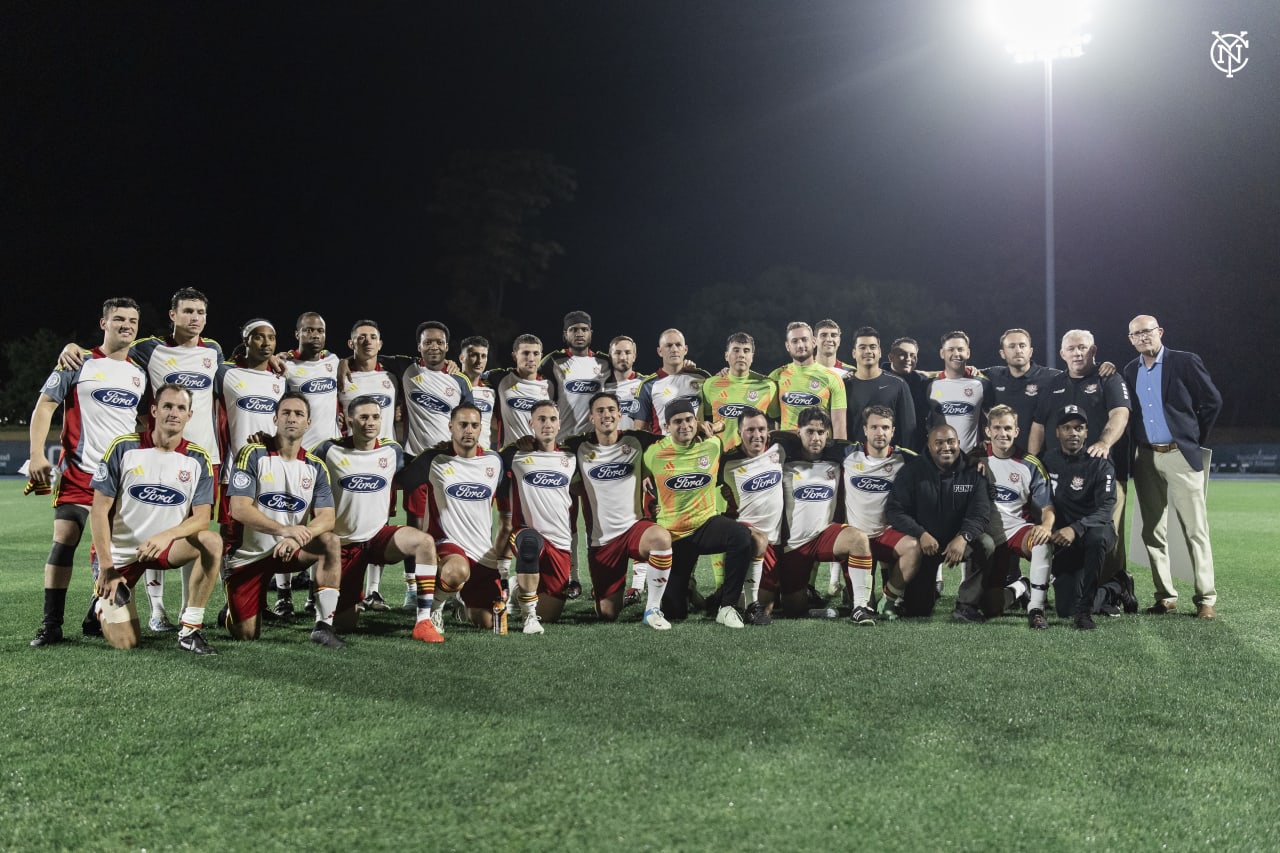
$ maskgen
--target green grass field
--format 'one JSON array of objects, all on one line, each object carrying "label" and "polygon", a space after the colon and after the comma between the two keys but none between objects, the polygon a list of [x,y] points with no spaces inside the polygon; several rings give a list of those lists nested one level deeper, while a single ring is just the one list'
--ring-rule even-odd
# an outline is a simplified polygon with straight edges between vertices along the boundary
[{"label": "green grass field", "polygon": [[[338,653],[310,645],[305,624],[270,629],[258,645],[233,645],[219,629],[207,632],[221,655],[199,660],[178,653],[172,636],[145,635],[141,649],[121,653],[81,638],[46,650],[27,647],[41,614],[40,569],[48,550],[51,513],[44,499],[22,498],[20,481],[0,481],[4,545],[0,639],[0,850],[633,850],[844,849],[899,850],[1266,850],[1279,848],[1280,586],[1272,561],[1280,548],[1280,482],[1214,482],[1210,490],[1221,616],[1210,624],[1184,616],[1114,618],[1084,635],[1055,620],[1051,631],[1031,633],[1019,616],[976,627],[951,623],[945,599],[936,619],[859,628],[844,622],[791,621],[735,632],[696,618],[663,635],[643,628],[632,610],[620,625],[596,625],[581,601],[542,637],[506,636],[453,627],[440,647],[410,642],[408,613],[379,614]],[[75,630],[89,587],[88,571],[77,568],[66,624]],[[382,588],[398,602],[401,582],[392,570]],[[1151,579],[1139,570],[1139,596],[1150,603]],[[174,576],[167,592],[173,614],[179,589]]]}]

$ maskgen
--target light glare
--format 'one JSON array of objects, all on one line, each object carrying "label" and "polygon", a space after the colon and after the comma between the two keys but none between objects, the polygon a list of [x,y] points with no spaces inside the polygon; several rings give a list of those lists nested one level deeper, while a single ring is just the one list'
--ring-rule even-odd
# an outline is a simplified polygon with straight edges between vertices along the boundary
[{"label": "light glare", "polygon": [[1041,61],[1082,56],[1084,45],[1091,39],[1084,29],[1090,18],[1089,3],[1082,0],[988,0],[987,7],[988,23],[1004,42],[1007,51],[1019,62]]}]

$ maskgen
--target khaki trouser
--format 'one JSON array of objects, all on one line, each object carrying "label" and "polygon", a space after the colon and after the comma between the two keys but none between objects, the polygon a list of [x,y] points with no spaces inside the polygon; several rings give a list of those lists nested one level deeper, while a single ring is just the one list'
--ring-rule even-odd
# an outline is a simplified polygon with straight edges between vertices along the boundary
[{"label": "khaki trouser", "polygon": [[1171,499],[1181,521],[1180,527],[1191,559],[1195,591],[1193,602],[1213,606],[1216,602],[1213,559],[1208,529],[1204,473],[1194,471],[1180,451],[1161,453],[1139,446],[1133,473],[1136,495],[1143,519],[1142,537],[1150,561],[1157,600],[1177,598],[1170,569],[1167,540],[1168,524],[1168,504]]}]

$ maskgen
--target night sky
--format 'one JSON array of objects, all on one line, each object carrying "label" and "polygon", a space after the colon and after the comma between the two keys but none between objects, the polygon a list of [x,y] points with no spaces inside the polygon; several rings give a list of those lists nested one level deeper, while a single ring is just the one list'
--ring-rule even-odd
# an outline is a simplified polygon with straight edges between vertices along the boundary
[{"label": "night sky", "polygon": [[[101,298],[125,293],[158,308],[179,285],[195,285],[212,296],[210,333],[231,347],[237,322],[262,313],[287,329],[302,308],[320,307],[329,319],[331,345],[343,352],[346,327],[361,315],[381,319],[393,351],[408,351],[417,320],[449,317],[433,281],[432,185],[453,151],[543,150],[577,174],[576,198],[548,210],[540,229],[565,247],[539,292],[511,294],[504,313],[553,342],[564,310],[583,307],[595,316],[597,342],[627,332],[649,353],[661,329],[686,322],[690,296],[714,283],[746,284],[773,268],[792,267],[835,279],[907,282],[924,302],[911,328],[882,328],[886,337],[914,334],[928,357],[942,328],[930,322],[929,302],[945,302],[975,339],[975,362],[993,363],[998,331],[1019,324],[1036,334],[1040,360],[1054,362],[1043,343],[1043,72],[1040,64],[1015,65],[966,0],[879,2],[785,0],[453,3],[7,3],[0,23],[4,150],[3,267],[6,295],[23,299],[0,318],[6,337],[40,325],[90,334]],[[1270,359],[1255,352],[1280,321],[1280,5],[1271,0],[1097,2],[1085,56],[1054,64],[1058,330],[1092,328],[1104,358],[1130,359],[1124,328],[1136,312],[1156,313],[1170,346],[1201,352],[1228,399],[1223,423],[1258,424],[1280,420]],[[1211,31],[1250,32],[1249,64],[1230,80],[1210,64]],[[690,341],[693,356],[713,370],[721,365],[721,339]],[[781,291],[767,317],[781,336],[790,315]],[[837,315],[847,335],[862,319]],[[484,330],[454,325],[454,339]]]}]

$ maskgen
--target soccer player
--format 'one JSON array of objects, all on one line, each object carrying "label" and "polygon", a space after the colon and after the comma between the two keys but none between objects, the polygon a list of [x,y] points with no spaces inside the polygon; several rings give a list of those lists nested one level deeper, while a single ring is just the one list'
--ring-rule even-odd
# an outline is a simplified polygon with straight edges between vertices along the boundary
[{"label": "soccer player", "polygon": [[[130,298],[114,298],[104,301],[99,325],[103,332],[102,345],[85,354],[79,368],[57,367],[44,383],[30,419],[29,486],[43,494],[55,488],[52,547],[44,569],[44,603],[42,624],[30,644],[36,648],[61,642],[66,598],[76,553],[94,498],[91,480],[115,437],[135,431],[138,404],[146,389],[146,374],[127,357],[139,326],[138,304]],[[60,457],[56,481],[45,447],[54,412],[61,406],[63,410]]]},{"label": "soccer player", "polygon": [[816,340],[815,362],[837,373],[843,381],[853,370],[853,366],[842,362],[838,357],[838,353],[842,338],[842,331],[839,325],[832,319],[825,319],[820,321],[813,327]]},{"label": "soccer player", "polygon": [[338,600],[341,571],[340,542],[332,532],[335,520],[334,500],[327,469],[322,461],[305,447],[302,440],[312,426],[308,401],[301,392],[289,391],[281,396],[275,415],[275,434],[263,443],[248,443],[238,454],[228,483],[231,516],[238,523],[232,538],[227,539],[222,574],[227,602],[225,624],[234,640],[257,640],[260,635],[260,615],[264,608],[267,578],[290,571],[290,565],[314,559],[316,623],[310,640],[330,648],[341,648],[345,643],[333,630],[333,616]]},{"label": "soccer player", "polygon": [[558,403],[561,425],[559,440],[586,431],[589,423],[589,402],[592,395],[601,390],[613,371],[609,358],[590,349],[592,338],[592,319],[586,311],[575,310],[567,313],[563,320],[563,338],[567,348],[546,355],[537,371],[550,382],[550,396]]},{"label": "soccer player", "polygon": [[782,484],[784,450],[770,439],[770,420],[762,411],[750,406],[742,406],[736,417],[737,433],[741,439],[736,448],[724,454],[720,472],[720,487],[727,504],[727,515],[750,529],[753,537],[753,559],[744,586],[745,622],[762,627],[771,624],[772,594],[777,588],[776,582],[771,583],[769,601],[761,597],[761,582],[766,573],[772,576],[782,535],[785,506]]},{"label": "soccer player", "polygon": [[305,312],[297,318],[295,331],[298,347],[288,353],[285,375],[288,389],[301,394],[306,398],[312,415],[310,428],[303,439],[303,447],[314,448],[323,441],[337,438],[342,434],[339,418],[340,411],[338,377],[339,356],[325,349],[327,329],[323,316],[315,312]]},{"label": "soccer player", "polygon": [[853,620],[858,625],[875,625],[875,618],[869,600],[872,559],[866,534],[856,528],[835,522],[845,448],[830,444],[832,429],[830,415],[815,405],[797,414],[798,433],[777,433],[774,437],[786,454],[783,469],[785,516],[787,531],[786,543],[777,563],[777,588],[784,611],[790,616],[802,616],[808,609],[807,585],[812,570],[817,562],[837,562],[844,565],[854,597]]},{"label": "soccer player", "polygon": [[609,347],[609,356],[612,368],[610,379],[606,382],[605,389],[611,391],[616,395],[621,411],[622,418],[618,425],[618,429],[625,430],[635,429],[635,418],[640,414],[640,407],[636,398],[642,384],[648,377],[633,371],[637,350],[635,340],[627,336],[618,336],[611,341]]},{"label": "soccer player", "polygon": [[[427,450],[407,464],[400,477],[406,493],[415,492],[425,495],[423,524],[435,540],[438,560],[438,589],[445,594],[459,591],[470,621],[478,627],[492,628],[495,612],[502,613],[504,589],[497,566],[511,535],[510,519],[500,515],[497,535],[493,536],[492,504],[504,470],[498,454],[481,446],[481,414],[474,404],[465,403],[454,406],[449,419],[450,439],[448,445]],[[443,614],[437,604],[430,613],[437,629],[442,631]]]},{"label": "soccer player", "polygon": [[[894,411],[883,405],[870,405],[862,413],[863,441],[847,449],[842,463],[845,521],[866,534],[873,559],[880,564],[882,573],[882,594],[879,611],[888,621],[898,618],[898,608],[908,584],[919,569],[923,555],[918,540],[893,529],[888,523],[886,505],[895,478],[916,454],[892,444],[895,432]],[[861,579],[864,588],[871,577],[850,572],[850,592],[853,597],[856,583]]]},{"label": "soccer player", "polygon": [[939,353],[945,367],[925,384],[925,390],[931,406],[931,418],[926,428],[931,429],[939,415],[955,429],[960,441],[961,453],[968,453],[978,446],[985,421],[985,410],[993,405],[994,391],[987,377],[969,367],[970,349],[969,338],[965,332],[958,330],[943,334]]},{"label": "soccer player", "polygon": [[531,334],[522,334],[513,341],[512,356],[514,368],[499,368],[488,371],[485,382],[494,389],[498,411],[498,438],[491,446],[496,448],[513,443],[522,437],[532,435],[530,418],[533,407],[538,401],[550,398],[549,381],[539,373],[539,364],[542,359],[543,344],[539,338]]},{"label": "soccer player", "polygon": [[404,465],[403,452],[398,442],[383,437],[382,404],[376,397],[368,395],[355,397],[347,406],[345,421],[350,435],[338,441],[323,442],[314,452],[326,465],[336,501],[334,533],[341,543],[341,580],[334,615],[334,630],[344,632],[355,628],[358,617],[358,605],[368,600],[364,593],[364,577],[367,567],[409,559],[413,560],[417,597],[417,620],[412,637],[425,642],[444,642],[430,617],[437,571],[437,559],[433,538],[419,529],[387,524],[387,508],[394,478]]},{"label": "soccer player", "polygon": [[988,531],[997,545],[993,565],[998,577],[988,578],[987,587],[994,587],[999,576],[1008,577],[1000,569],[1011,561],[1016,567],[1020,559],[1030,559],[1030,579],[1022,578],[1004,589],[1002,600],[985,602],[984,611],[988,616],[998,614],[1024,593],[1024,584],[1029,585],[1028,624],[1031,629],[1043,629],[1048,627],[1044,612],[1052,558],[1050,543],[1055,518],[1047,473],[1037,458],[1020,450],[1016,442],[1019,434],[1018,415],[1010,406],[999,404],[988,412],[986,430],[989,440],[982,449],[983,466],[994,491],[993,497],[994,509]]},{"label": "soccer player", "polygon": [[1099,574],[1117,536],[1112,520],[1117,488],[1113,465],[1105,456],[1094,456],[1087,452],[1088,414],[1082,406],[1068,405],[1058,416],[1056,429],[1057,447],[1046,452],[1042,460],[1053,484],[1054,528],[1050,542],[1055,546],[1052,568],[1056,611],[1061,618],[1071,617],[1076,629],[1091,630],[1097,627],[1090,614],[1094,611]]},{"label": "soccer player", "polygon": [[[270,359],[275,353],[277,334],[273,325],[265,319],[252,319],[244,324],[241,333],[243,353],[220,365],[215,378],[215,391],[222,404],[227,423],[225,447],[227,459],[233,459],[254,435],[274,435],[274,417],[278,401],[285,391],[285,380],[270,370]],[[223,483],[228,479],[230,465],[226,467]]]},{"label": "soccer player", "polygon": [[154,392],[150,415],[153,426],[145,433],[119,436],[112,444],[93,479],[94,497],[90,517],[100,571],[94,588],[98,598],[96,609],[105,639],[115,648],[132,648],[138,645],[140,629],[133,598],[120,592],[121,585],[131,590],[150,565],[163,570],[194,562],[188,603],[182,611],[177,648],[199,655],[215,654],[202,633],[205,606],[215,582],[223,540],[209,529],[215,488],[213,469],[206,451],[184,438],[184,431],[193,415],[192,394],[186,386],[164,383]]},{"label": "soccer player", "polygon": [[577,468],[576,454],[557,447],[559,416],[557,405],[548,399],[535,403],[531,416],[533,449],[528,451],[511,443],[500,454],[504,475],[497,494],[499,511],[511,526],[520,610],[523,616],[523,634],[540,634],[544,632],[542,621],[553,622],[562,614],[570,575],[569,549],[571,541],[569,513],[571,503],[570,486]]},{"label": "soccer player", "polygon": [[796,430],[799,412],[814,406],[824,409],[832,420],[834,437],[840,439],[846,438],[846,402],[844,386],[838,375],[815,361],[812,331],[807,323],[798,321],[788,324],[786,332],[786,348],[793,362],[773,371],[768,377],[778,385],[781,428],[785,430]]},{"label": "soccer player", "polygon": [[484,380],[489,358],[489,341],[481,336],[471,336],[461,340],[460,347],[461,373],[470,383],[473,402],[482,414],[482,438],[487,447],[496,448],[500,447],[498,432],[493,419],[495,408],[497,404],[495,389]]},{"label": "soccer player", "polygon": [[710,378],[705,371],[686,365],[688,348],[683,335],[678,329],[668,329],[661,334],[656,352],[661,358],[662,366],[655,374],[644,381],[637,396],[639,412],[634,419],[635,429],[648,430],[661,435],[668,434],[666,408],[676,401],[683,400],[692,403],[696,408],[699,404],[701,387]]},{"label": "soccer player", "polygon": [[767,377],[751,370],[754,359],[755,345],[753,337],[745,332],[738,332],[729,336],[726,342],[725,360],[728,367],[728,374],[712,377],[702,383],[700,393],[700,417],[721,428],[720,437],[727,452],[737,447],[740,441],[738,429],[742,412],[751,407],[764,414],[771,424],[776,424],[780,417],[777,383]]},{"label": "soccer player", "polygon": [[1060,373],[1058,369],[1037,364],[1033,361],[1034,349],[1031,344],[1030,332],[1020,328],[1012,328],[1001,334],[999,353],[1005,364],[981,369],[992,383],[994,394],[993,403],[1008,405],[1016,414],[1019,428],[1016,447],[1025,452],[1038,401],[1042,392],[1046,392],[1049,381]]},{"label": "soccer player", "polygon": [[632,585],[637,597],[647,577],[648,589],[643,618],[644,624],[659,631],[671,628],[660,607],[669,578],[672,559],[672,536],[664,527],[641,518],[642,496],[642,461],[645,450],[659,439],[648,431],[618,429],[623,417],[618,397],[612,391],[601,391],[591,399],[591,432],[568,438],[564,448],[576,456],[579,483],[591,509],[588,561],[596,612],[605,621],[616,620],[626,602],[623,592],[628,558],[636,564],[636,578]]},{"label": "soccer player", "polygon": [[915,407],[908,384],[899,377],[881,368],[881,340],[878,331],[867,325],[854,331],[853,357],[854,367],[844,378],[847,404],[847,434],[850,440],[861,440],[863,436],[863,414],[867,407],[875,405],[887,407],[894,412],[895,432],[908,437],[915,431]]},{"label": "soccer player", "polygon": [[725,582],[707,599],[708,615],[714,611],[717,623],[733,628],[742,628],[744,623],[734,604],[742,593],[752,557],[753,539],[747,528],[724,515],[716,513],[716,484],[723,446],[716,437],[700,439],[695,403],[683,398],[667,404],[665,413],[668,435],[649,447],[644,454],[644,469],[657,503],[657,523],[669,531],[674,542],[670,580],[662,600],[662,609],[667,618],[683,619],[687,614],[689,582],[699,555],[725,553]]}]

